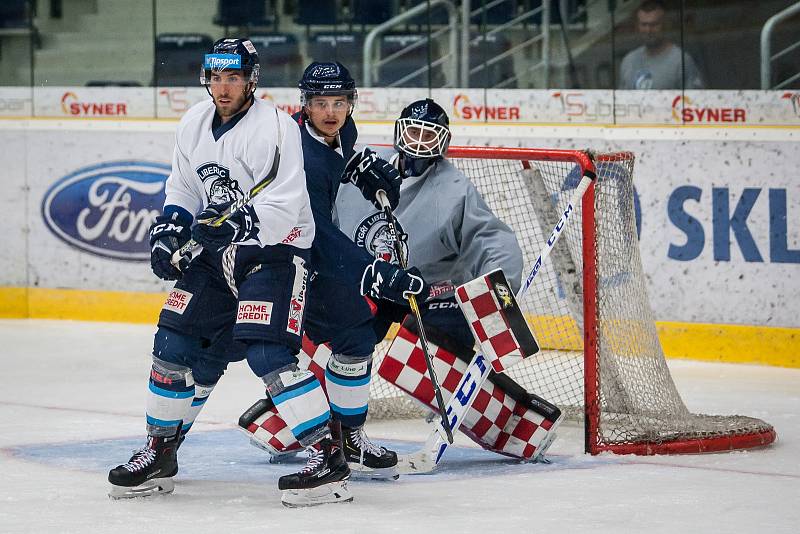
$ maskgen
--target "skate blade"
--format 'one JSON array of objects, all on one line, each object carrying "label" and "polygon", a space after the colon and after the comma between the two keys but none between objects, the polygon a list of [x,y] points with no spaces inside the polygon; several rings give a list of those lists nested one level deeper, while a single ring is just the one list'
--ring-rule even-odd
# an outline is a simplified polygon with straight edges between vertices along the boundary
[{"label": "skate blade", "polygon": [[342,481],[325,484],[316,488],[304,489],[295,489],[283,490],[281,501],[283,505],[290,508],[314,506],[331,503],[349,502],[353,501],[353,496],[347,485],[347,481]]},{"label": "skate blade", "polygon": [[113,500],[136,498],[160,494],[168,494],[174,492],[174,481],[170,478],[154,478],[141,485],[132,487],[118,486],[112,484],[111,489],[108,495]]},{"label": "skate blade", "polygon": [[400,475],[396,466],[384,468],[370,468],[358,463],[348,463],[353,478],[365,480],[365,479],[380,480],[397,480]]}]

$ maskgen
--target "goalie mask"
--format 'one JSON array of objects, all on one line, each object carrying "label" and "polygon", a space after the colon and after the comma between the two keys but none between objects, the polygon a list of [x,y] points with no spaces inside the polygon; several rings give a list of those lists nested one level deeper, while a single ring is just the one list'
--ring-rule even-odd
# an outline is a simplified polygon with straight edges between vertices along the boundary
[{"label": "goalie mask", "polygon": [[257,85],[260,68],[258,54],[255,47],[249,39],[227,38],[215,42],[210,52],[204,56],[200,81],[210,94],[210,88],[212,73],[218,73],[224,70],[241,70],[244,77],[251,86],[249,90],[250,94],[254,93]]},{"label": "goalie mask", "polygon": [[404,178],[420,176],[427,171],[430,166],[444,157],[450,142],[449,119],[443,108],[430,99],[424,99],[412,103],[404,109],[395,124],[394,139],[394,148],[399,152],[401,174]]},{"label": "goalie mask", "polygon": [[306,108],[313,96],[346,96],[350,107],[348,115],[352,113],[357,99],[356,85],[347,68],[338,62],[312,62],[305,70],[298,86],[301,92],[301,107]]}]

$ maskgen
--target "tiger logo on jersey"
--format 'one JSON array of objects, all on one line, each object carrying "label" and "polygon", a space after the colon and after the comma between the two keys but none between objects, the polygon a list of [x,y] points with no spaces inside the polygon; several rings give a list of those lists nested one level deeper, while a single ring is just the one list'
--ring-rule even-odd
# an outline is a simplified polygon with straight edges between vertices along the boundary
[{"label": "tiger logo on jersey", "polygon": [[228,168],[213,162],[209,162],[202,165],[196,169],[197,173],[204,185],[209,199],[209,204],[220,204],[228,202],[233,202],[244,196],[243,192],[240,188],[237,181],[230,178],[230,172]]},{"label": "tiger logo on jersey", "polygon": [[[378,212],[367,217],[358,224],[355,231],[354,240],[357,245],[365,249],[373,256],[378,259],[392,263],[398,263],[393,241],[388,224],[385,212]],[[408,259],[408,249],[407,242],[401,239],[401,249],[404,256]],[[398,220],[397,225],[398,234],[404,235],[400,222]]]}]

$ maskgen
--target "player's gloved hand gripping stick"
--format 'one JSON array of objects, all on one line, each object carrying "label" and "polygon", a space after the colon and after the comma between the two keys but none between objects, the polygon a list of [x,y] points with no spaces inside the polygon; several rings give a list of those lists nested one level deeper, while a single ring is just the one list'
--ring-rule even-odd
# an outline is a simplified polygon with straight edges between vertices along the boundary
[{"label": "player's gloved hand gripping stick", "polygon": [[[409,304],[415,316],[419,331],[419,335],[428,371],[433,387],[441,418],[440,426],[445,433],[449,443],[453,444],[453,436],[451,427],[446,417],[445,406],[441,391],[434,369],[424,328],[422,322],[421,313],[415,295],[409,293],[408,298]],[[377,190],[376,197],[386,215],[388,230],[392,240],[401,269],[408,269],[407,260],[404,255],[401,243],[398,235],[396,221],[389,202],[388,196],[384,190]]]},{"label": "player's gloved hand gripping stick", "polygon": [[[419,451],[405,455],[398,455],[398,472],[402,474],[427,473],[436,468],[449,444],[452,444],[450,428],[459,428],[465,415],[472,405],[483,383],[488,377],[494,362],[479,351],[475,355],[467,368],[446,407],[447,425],[437,423],[425,443]],[[549,255],[559,238],[567,222],[584,194],[596,177],[593,164],[592,167],[584,170],[583,176],[561,217],[553,229],[524,283],[516,295],[517,302],[525,295],[539,271],[544,261]],[[503,371],[502,364],[498,370],[495,364],[495,372]],[[469,286],[470,282],[459,287]],[[548,443],[541,448],[546,448]]]},{"label": "player's gloved hand gripping stick", "polygon": [[[242,198],[235,201],[219,216],[209,221],[198,221],[198,224],[207,224],[214,227],[219,227],[234,214],[243,207],[249,204],[251,200],[268,186],[276,178],[280,162],[280,147],[276,146],[274,159],[271,167],[267,175],[261,180],[256,183]],[[193,239],[191,239],[174,253],[170,262],[178,269],[187,265],[202,251],[202,246]]]}]

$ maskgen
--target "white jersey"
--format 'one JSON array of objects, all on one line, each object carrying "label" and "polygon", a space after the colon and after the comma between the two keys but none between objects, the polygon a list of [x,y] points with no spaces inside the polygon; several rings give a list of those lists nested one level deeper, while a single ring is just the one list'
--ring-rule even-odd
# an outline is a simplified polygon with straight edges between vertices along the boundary
[{"label": "white jersey", "polygon": [[275,156],[276,147],[280,145],[280,160],[277,175],[273,182],[250,201],[259,219],[257,236],[241,244],[265,246],[282,243],[305,249],[311,247],[315,229],[307,190],[299,129],[289,115],[263,100],[257,98],[245,114],[235,117],[212,132],[212,122],[215,116],[215,107],[212,99],[191,106],[178,125],[171,173],[166,183],[166,205],[177,205],[196,216],[209,205],[239,199],[269,173]]}]

